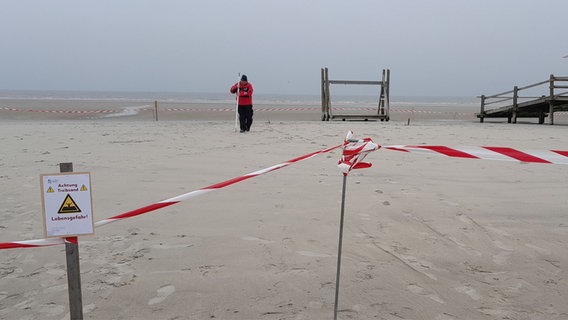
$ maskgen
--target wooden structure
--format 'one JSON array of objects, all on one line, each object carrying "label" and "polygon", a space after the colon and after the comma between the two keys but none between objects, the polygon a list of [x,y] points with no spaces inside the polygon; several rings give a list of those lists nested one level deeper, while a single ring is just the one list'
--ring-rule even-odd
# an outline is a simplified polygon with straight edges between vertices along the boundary
[{"label": "wooden structure", "polygon": [[[364,120],[366,121],[370,119],[376,120],[387,121],[390,119],[389,113],[390,93],[390,70],[386,69],[382,69],[382,81],[368,81],[346,80],[329,80],[328,68],[321,68],[321,85],[322,107],[322,121],[328,121],[331,119],[340,119],[344,121],[348,119],[355,120]],[[380,91],[377,109],[377,113],[361,114],[352,113],[348,114],[338,114],[332,112],[330,93],[330,84],[357,85],[380,85]]]},{"label": "wooden structure", "polygon": [[[519,88],[516,85],[513,90],[489,96],[481,95],[481,111],[475,115],[483,122],[485,118],[508,118],[508,123],[516,123],[518,118],[522,117],[527,118],[531,117],[538,118],[538,123],[543,124],[547,115],[549,119],[549,124],[554,124],[554,112],[563,111],[568,111],[568,77],[557,77],[550,75],[549,80],[543,81],[523,87]],[[548,84],[548,91],[546,95],[534,96],[522,96],[520,93],[524,90],[532,89]],[[486,110],[486,106],[493,104],[497,105],[495,109]]]},{"label": "wooden structure", "polygon": [[[68,285],[69,309],[70,319],[75,320],[83,320],[83,307],[81,283],[80,263],[78,239],[77,237],[66,237],[65,240],[67,273]],[[73,163],[60,163],[60,173],[69,172],[73,172]]]}]

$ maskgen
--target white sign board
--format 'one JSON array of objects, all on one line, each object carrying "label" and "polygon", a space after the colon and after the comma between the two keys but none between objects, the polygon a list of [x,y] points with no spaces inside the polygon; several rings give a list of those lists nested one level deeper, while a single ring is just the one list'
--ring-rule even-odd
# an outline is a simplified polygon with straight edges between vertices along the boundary
[{"label": "white sign board", "polygon": [[42,174],[40,179],[41,183],[45,237],[67,237],[94,234],[94,221],[92,213],[90,173],[86,172],[51,174]]}]

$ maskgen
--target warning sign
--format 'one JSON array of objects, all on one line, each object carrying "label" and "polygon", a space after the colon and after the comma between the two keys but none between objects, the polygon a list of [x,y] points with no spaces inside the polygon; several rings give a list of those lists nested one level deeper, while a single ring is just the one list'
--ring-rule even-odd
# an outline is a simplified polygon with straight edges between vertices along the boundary
[{"label": "warning sign", "polygon": [[59,209],[58,213],[61,214],[76,213],[80,213],[81,211],[73,199],[70,195],[71,194],[67,194],[64,201]]},{"label": "warning sign", "polygon": [[44,229],[45,237],[67,237],[94,234],[94,220],[92,214],[90,175],[90,173],[71,173],[49,174],[41,175],[41,184],[44,222]]}]

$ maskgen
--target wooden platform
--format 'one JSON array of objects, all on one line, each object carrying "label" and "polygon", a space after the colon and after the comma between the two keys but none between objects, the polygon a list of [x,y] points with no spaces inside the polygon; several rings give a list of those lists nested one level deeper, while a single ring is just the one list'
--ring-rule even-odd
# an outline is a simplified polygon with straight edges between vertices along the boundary
[{"label": "wooden platform", "polygon": [[539,118],[539,122],[540,124],[544,123],[544,119],[550,114],[552,105],[552,112],[568,111],[568,97],[561,96],[552,98],[548,97],[544,97],[524,102],[518,103],[516,107],[513,104],[502,107],[485,111],[483,114],[479,113],[475,115],[479,118],[508,118],[509,123],[513,122],[513,118],[515,117],[515,110],[516,112],[516,118]]},{"label": "wooden platform", "polygon": [[[550,125],[554,123],[554,112],[568,111],[568,77],[556,77],[551,75],[549,80],[544,81],[521,88],[515,86],[513,90],[490,96],[480,96],[481,100],[481,110],[476,115],[482,123],[485,118],[507,118],[509,123],[516,123],[517,118],[538,118],[538,123],[543,124],[548,116]],[[520,96],[521,91],[545,85],[549,85],[546,88],[547,94],[539,97],[534,97]],[[501,106],[486,110],[486,107],[492,104],[501,104]]]},{"label": "wooden platform", "polygon": [[[367,121],[372,120],[389,121],[390,97],[390,70],[386,69],[382,70],[382,81],[352,80],[330,80],[328,68],[321,68],[321,83],[322,105],[322,121],[336,120],[340,120],[344,121],[349,120],[358,120]],[[379,86],[380,88],[377,106],[375,113],[358,113],[356,110],[350,113],[338,114],[332,112],[330,93],[330,84],[351,85],[364,85]]]},{"label": "wooden platform", "polygon": [[387,115],[373,114],[366,114],[368,115],[362,114],[331,114],[330,117],[331,120],[340,120],[344,121],[349,120],[359,120],[366,121],[373,120],[378,121],[376,120],[385,121],[389,121],[389,117]]}]

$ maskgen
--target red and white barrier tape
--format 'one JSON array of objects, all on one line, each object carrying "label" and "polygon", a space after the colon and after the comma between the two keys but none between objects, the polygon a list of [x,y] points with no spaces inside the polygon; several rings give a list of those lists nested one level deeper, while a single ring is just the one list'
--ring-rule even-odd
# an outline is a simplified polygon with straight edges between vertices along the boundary
[{"label": "red and white barrier tape", "polygon": [[371,138],[358,139],[354,139],[352,131],[349,131],[345,139],[344,140],[342,156],[338,164],[339,168],[346,177],[350,171],[354,169],[360,169],[372,167],[372,164],[367,162],[363,162],[363,159],[371,152],[380,149],[380,146],[373,142]]},{"label": "red and white barrier tape", "polygon": [[[200,195],[229,186],[248,179],[286,167],[290,165],[316,156],[320,154],[332,151],[343,146],[343,144],[307,154],[270,167],[228,180],[197,190],[187,193],[133,210],[119,215],[96,222],[94,227],[99,227],[117,221],[136,216],[163,208]],[[60,238],[51,238],[49,239],[41,239],[24,241],[8,242],[0,243],[0,249],[25,248],[29,248],[47,246],[51,246],[64,243],[64,240]]]},{"label": "red and white barrier tape", "polygon": [[[43,110],[20,109],[9,107],[0,107],[0,110],[23,112],[46,113],[73,114],[89,114],[112,113],[119,113],[120,110],[59,110],[55,109]],[[293,111],[320,111],[322,107],[255,107],[255,111],[260,112]],[[390,112],[397,113],[415,113],[438,114],[448,114],[464,116],[474,116],[474,113],[467,113],[459,112],[422,110],[406,109],[400,109],[392,108]],[[174,112],[234,112],[235,108],[164,108],[163,111]],[[340,111],[377,111],[377,107],[334,107],[333,110]],[[142,108],[138,111],[147,110],[152,110],[152,108]]]},{"label": "red and white barrier tape", "polygon": [[0,107],[0,110],[14,111],[23,112],[46,113],[72,114],[91,114],[108,113],[112,113],[119,112],[116,110],[55,110],[57,109],[43,110],[22,109],[18,109],[9,107]]},{"label": "red and white barrier tape", "polygon": [[21,241],[9,242],[0,243],[0,249],[26,248],[32,248],[50,246],[64,244],[64,238],[50,238],[48,239],[41,239]]},{"label": "red and white barrier tape", "polygon": [[[48,110],[43,110],[21,109],[9,107],[0,107],[0,110],[23,112],[52,113],[75,114],[88,114],[111,113],[119,113],[120,110],[58,110],[54,109]],[[439,111],[415,109],[406,109],[390,108],[390,112],[395,113],[439,114],[446,115],[450,115],[468,117],[475,117],[475,113],[471,113],[448,111]],[[235,108],[164,108],[163,111],[186,112],[234,112]],[[254,110],[260,112],[283,111],[317,111],[321,110],[321,107],[276,107],[260,108],[258,107]],[[333,107],[333,110],[346,111],[377,111],[377,107]],[[568,112],[563,111],[559,111],[554,113],[561,116],[568,114]],[[139,110],[153,110],[149,107],[147,108],[137,109]]]},{"label": "red and white barrier tape", "polygon": [[[347,171],[343,170],[344,174],[355,167],[348,161],[355,155],[364,155],[381,147],[367,138],[356,142],[360,144],[355,144],[347,139],[340,145],[318,151],[263,169],[197,190],[180,195],[96,222],[94,226],[99,227],[117,221],[136,216],[163,208],[200,195],[232,185],[239,182],[286,167],[290,165],[351,144],[354,149],[345,148],[343,157],[339,164],[341,169],[342,163],[348,165]],[[558,164],[568,164],[568,151],[555,150],[543,151],[523,151],[506,147],[468,147],[452,148],[444,146],[413,145],[393,145],[382,147],[390,150],[441,155],[445,155],[450,157],[476,159],[513,161],[533,163]],[[0,249],[29,248],[63,244],[65,240],[60,238],[32,240],[0,243]],[[370,164],[358,162],[360,168],[369,167]],[[350,158],[345,158],[345,150]],[[367,150],[361,146],[368,146]]]},{"label": "red and white barrier tape", "polygon": [[[392,108],[389,112],[398,113],[410,113],[433,114],[446,114],[460,116],[470,116],[474,117],[475,113],[470,113],[446,111],[419,110],[411,109],[398,109]],[[255,107],[254,110],[260,112],[285,111],[320,111],[322,107],[277,107],[263,108]],[[209,108],[205,109],[199,108],[165,108],[164,111],[191,112],[234,112],[234,108]],[[333,110],[338,111],[377,111],[377,107],[333,107]]]},{"label": "red and white barrier tape", "polygon": [[444,146],[434,146],[420,145],[416,146],[406,145],[395,145],[393,146],[384,146],[385,149],[407,152],[412,152],[432,154],[445,155],[451,157],[476,159],[495,160],[514,161],[532,163],[563,164],[568,164],[568,151],[553,150],[543,151],[531,151],[527,150],[523,151],[507,147],[492,147],[488,146],[480,147],[468,147],[452,148]]}]

